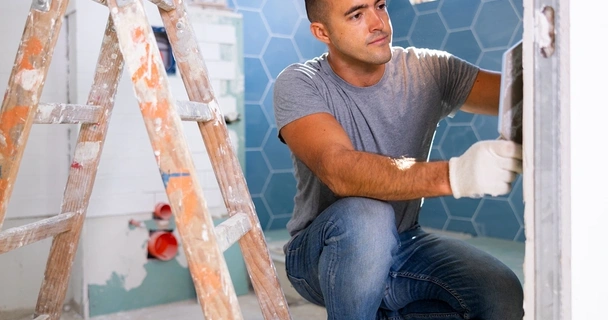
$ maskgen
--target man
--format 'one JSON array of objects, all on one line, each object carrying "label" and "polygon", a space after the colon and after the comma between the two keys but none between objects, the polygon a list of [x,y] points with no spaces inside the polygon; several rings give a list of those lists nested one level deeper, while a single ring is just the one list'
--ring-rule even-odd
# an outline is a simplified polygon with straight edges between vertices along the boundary
[{"label": "man", "polygon": [[279,135],[292,151],[298,186],[293,217],[287,225],[292,237],[285,247],[287,273],[295,289],[307,300],[326,307],[329,319],[469,319],[502,320],[521,319],[523,315],[523,295],[520,283],[512,271],[495,258],[462,242],[428,234],[420,229],[417,220],[422,198],[439,196],[472,197],[507,194],[521,167],[521,146],[507,141],[482,141],[473,145],[461,156],[446,161],[426,162],[437,124],[442,118],[458,111],[497,115],[501,75],[482,70],[445,52],[391,46],[392,29],[384,0],[305,0],[312,34],[327,45],[328,53],[306,63],[289,66],[279,76],[275,85],[274,106]]}]

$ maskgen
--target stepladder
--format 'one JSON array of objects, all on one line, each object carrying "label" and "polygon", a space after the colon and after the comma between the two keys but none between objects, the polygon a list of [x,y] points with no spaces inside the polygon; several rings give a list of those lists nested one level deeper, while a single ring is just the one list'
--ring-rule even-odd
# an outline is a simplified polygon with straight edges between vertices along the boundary
[{"label": "stepladder", "polygon": [[[60,319],[68,282],[86,215],[109,125],[119,80],[124,70],[131,80],[160,174],[173,213],[197,296],[205,319],[243,319],[223,253],[231,245],[239,243],[247,271],[265,319],[290,319],[288,306],[282,290],[239,162],[231,143],[225,121],[211,86],[206,66],[183,0],[149,0],[157,5],[172,48],[174,58],[188,95],[189,101],[176,101],[171,90],[160,52],[141,0],[98,0],[100,12],[109,12],[93,82],[86,104],[44,103],[39,101],[69,0],[33,0],[0,111],[0,255],[46,238],[53,238],[33,318],[38,319]],[[59,214],[33,223],[14,228],[1,230],[32,124],[66,124],[80,124],[78,136]],[[182,119],[197,122],[230,218],[214,227],[183,130]]]}]

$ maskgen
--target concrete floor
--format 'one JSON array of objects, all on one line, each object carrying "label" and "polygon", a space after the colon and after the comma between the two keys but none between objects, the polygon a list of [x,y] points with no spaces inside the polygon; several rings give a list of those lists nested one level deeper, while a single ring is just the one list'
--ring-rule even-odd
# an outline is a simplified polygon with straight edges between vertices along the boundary
[{"label": "concrete floor", "polygon": [[[202,311],[196,300],[163,305],[89,318],[93,320],[159,320],[163,319],[180,320],[198,320],[203,319]],[[523,272],[522,268],[524,257],[524,244],[508,241],[482,237],[476,238],[452,234],[444,234],[451,237],[459,238],[479,248],[492,254],[508,266],[512,268],[523,283]],[[325,309],[309,303],[300,298],[299,299],[289,290],[289,286],[283,284],[285,293],[290,303],[290,311],[293,320],[326,319],[327,315]],[[245,320],[264,320],[255,294],[251,293],[238,297],[239,303]],[[0,313],[0,320],[32,320],[31,313],[18,315],[14,314],[8,317],[4,316]],[[65,310],[60,320],[81,320],[84,319],[71,310]],[[269,241],[269,249],[282,248],[282,242]],[[274,261],[277,266],[281,264],[279,257]],[[282,249],[276,252],[282,253]]]},{"label": "concrete floor", "polygon": [[[157,320],[161,319],[184,320],[199,320],[203,319],[202,311],[199,305],[194,301],[182,302],[125,312],[91,318],[91,320]],[[308,303],[290,306],[290,312],[293,320],[316,319],[326,319],[327,315],[325,309]],[[245,320],[264,320],[256,297],[252,294],[240,296],[238,300]],[[76,320],[81,318],[62,318],[62,320]]]},{"label": "concrete floor", "polygon": [[[200,320],[204,319],[201,308],[196,301],[192,300],[175,303],[162,305],[141,309],[94,317],[89,320],[160,320],[164,319],[179,320]],[[326,319],[327,315],[325,309],[309,303],[301,303],[290,306],[290,312],[293,320]],[[252,293],[238,297],[240,307],[245,320],[264,320],[256,296]],[[81,316],[70,310],[66,310],[59,320],[84,320]],[[6,317],[0,316],[0,320],[32,320],[31,312],[26,314],[8,316]]]}]

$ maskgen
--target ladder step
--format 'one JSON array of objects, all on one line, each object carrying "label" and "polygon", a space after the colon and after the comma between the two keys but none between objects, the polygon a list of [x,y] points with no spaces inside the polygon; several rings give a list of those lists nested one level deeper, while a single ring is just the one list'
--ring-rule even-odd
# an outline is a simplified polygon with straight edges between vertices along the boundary
[{"label": "ladder step", "polygon": [[102,110],[101,106],[72,104],[52,103],[39,103],[35,116],[34,123],[39,124],[68,124],[89,123],[87,124],[97,123],[101,117]]},{"label": "ladder step", "polygon": [[24,246],[56,235],[67,231],[71,229],[72,224],[75,213],[66,213],[59,215],[22,226],[8,229],[0,233],[0,254],[2,254]]},{"label": "ladder step", "polygon": [[[68,104],[58,103],[39,103],[35,116],[34,123],[39,124],[77,124],[82,123],[89,124],[98,123],[102,115],[102,107],[93,105]],[[177,101],[177,108],[182,120],[187,121],[191,121],[204,122],[212,120],[212,115],[208,105],[204,103],[189,101]]]},{"label": "ladder step", "polygon": [[[172,0],[148,0],[152,3],[156,5],[160,8],[166,11],[170,11],[175,9],[175,5]],[[101,4],[105,6],[107,6],[107,0],[92,0],[94,1]]]},{"label": "ladder step", "polygon": [[177,101],[177,108],[182,120],[187,121],[191,121],[204,122],[212,120],[213,116],[207,103],[203,103],[191,101]]},{"label": "ladder step", "polygon": [[218,225],[215,229],[216,239],[219,247],[222,252],[228,249],[235,243],[244,235],[251,230],[252,226],[249,218],[246,213],[237,213],[223,222]]}]

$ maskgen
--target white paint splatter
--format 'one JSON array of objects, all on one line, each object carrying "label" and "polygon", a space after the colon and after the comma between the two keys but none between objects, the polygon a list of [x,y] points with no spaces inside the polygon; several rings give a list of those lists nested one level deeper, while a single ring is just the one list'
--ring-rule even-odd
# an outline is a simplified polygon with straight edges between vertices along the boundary
[{"label": "white paint splatter", "polygon": [[33,70],[23,70],[19,72],[16,76],[15,80],[23,89],[29,91],[33,89],[37,86],[41,84],[43,79],[43,74],[39,70],[35,69]]},{"label": "white paint splatter", "polygon": [[100,150],[100,142],[82,142],[78,144],[75,152],[74,161],[82,164],[92,160],[96,158]]},{"label": "white paint splatter", "polygon": [[40,113],[40,117],[44,119],[48,119],[51,117],[52,113],[55,108],[55,105],[51,104],[39,104],[37,108],[38,113]]},{"label": "white paint splatter", "polygon": [[202,239],[205,241],[209,241],[209,235],[207,230],[203,230],[202,235]]}]

